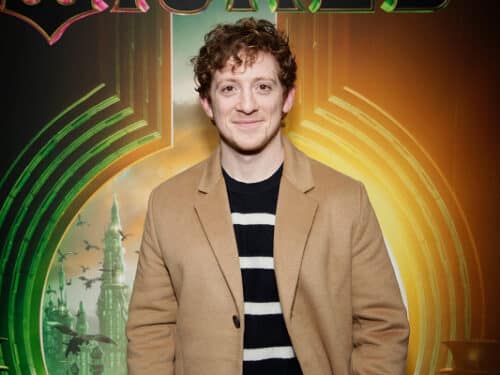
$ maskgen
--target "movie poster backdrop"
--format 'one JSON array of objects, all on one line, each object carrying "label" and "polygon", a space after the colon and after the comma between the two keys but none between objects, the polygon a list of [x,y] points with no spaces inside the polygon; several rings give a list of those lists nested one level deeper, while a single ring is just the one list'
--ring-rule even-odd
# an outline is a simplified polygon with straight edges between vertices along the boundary
[{"label": "movie poster backdrop", "polygon": [[268,19],[288,34],[299,66],[295,107],[286,118],[284,132],[300,150],[334,168],[364,182],[377,214],[408,313],[411,329],[407,374],[460,373],[464,370],[495,374],[499,372],[500,306],[500,257],[497,243],[500,182],[498,140],[499,34],[496,23],[494,2],[357,0],[303,1],[158,1],[0,0],[0,16],[2,72],[0,78],[1,139],[0,286],[0,371],[16,374],[126,374],[126,338],[124,330],[149,193],[158,184],[206,158],[218,143],[217,133],[198,105],[190,58],[196,54],[205,33],[216,24],[250,16]]}]

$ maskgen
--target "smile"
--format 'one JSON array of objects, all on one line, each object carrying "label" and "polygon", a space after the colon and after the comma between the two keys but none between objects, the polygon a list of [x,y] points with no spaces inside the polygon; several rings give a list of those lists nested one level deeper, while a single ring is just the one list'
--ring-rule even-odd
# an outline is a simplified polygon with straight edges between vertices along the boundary
[{"label": "smile", "polygon": [[244,127],[249,126],[255,126],[260,125],[265,121],[263,120],[256,119],[254,120],[246,119],[248,120],[238,120],[232,121],[235,125]]}]

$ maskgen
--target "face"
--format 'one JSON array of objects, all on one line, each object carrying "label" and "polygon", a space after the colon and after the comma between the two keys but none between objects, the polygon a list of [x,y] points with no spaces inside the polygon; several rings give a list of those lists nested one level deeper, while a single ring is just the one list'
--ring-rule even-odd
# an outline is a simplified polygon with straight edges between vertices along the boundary
[{"label": "face", "polygon": [[252,65],[242,65],[233,69],[233,61],[229,60],[225,67],[214,74],[210,89],[210,98],[200,98],[202,106],[207,114],[213,121],[218,129],[223,145],[229,146],[229,150],[242,154],[251,154],[258,153],[269,148],[281,146],[278,135],[280,131],[281,120],[284,114],[289,112],[293,103],[294,89],[291,89],[285,97],[283,88],[278,77],[278,65],[272,54],[260,52]]}]

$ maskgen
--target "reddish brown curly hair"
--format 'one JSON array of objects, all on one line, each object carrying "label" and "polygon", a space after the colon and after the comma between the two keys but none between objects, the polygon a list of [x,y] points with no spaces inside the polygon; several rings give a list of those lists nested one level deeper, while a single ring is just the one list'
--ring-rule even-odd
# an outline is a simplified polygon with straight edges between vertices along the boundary
[{"label": "reddish brown curly hair", "polygon": [[284,89],[285,97],[294,86],[296,78],[296,64],[295,59],[290,49],[287,36],[283,33],[277,30],[273,23],[266,20],[250,18],[243,18],[234,23],[218,25],[204,36],[205,44],[199,49],[199,54],[191,59],[194,66],[195,79],[197,86],[196,90],[202,98],[209,98],[209,92],[213,76],[216,71],[223,69],[229,59],[233,59],[235,63],[233,69],[238,67],[242,64],[249,65],[253,64],[259,51],[272,54],[279,65],[279,79]]}]

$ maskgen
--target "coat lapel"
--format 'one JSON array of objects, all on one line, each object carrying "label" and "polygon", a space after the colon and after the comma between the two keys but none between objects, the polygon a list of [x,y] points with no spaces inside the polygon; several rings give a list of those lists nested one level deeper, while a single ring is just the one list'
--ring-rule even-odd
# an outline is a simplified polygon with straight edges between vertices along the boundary
[{"label": "coat lapel", "polygon": [[221,173],[220,158],[220,151],[218,150],[209,158],[199,186],[199,196],[195,203],[195,209],[208,240],[216,258],[221,271],[227,283],[239,314],[243,316],[243,293],[242,280],[236,243],[233,226],[231,219],[230,210],[225,183]]},{"label": "coat lapel", "polygon": [[[276,215],[274,243],[275,270],[281,304],[286,319],[290,318],[297,285],[303,254],[317,207],[317,202],[305,194],[314,187],[310,165],[307,157],[294,148],[287,139],[283,137],[285,154],[284,171],[280,186]],[[199,196],[195,203],[195,209],[208,240],[233,297],[236,306],[240,315],[243,315],[243,290],[241,273],[233,226],[231,219],[226,187],[222,176],[220,160],[220,151],[218,148],[208,160],[199,185]]]},{"label": "coat lapel", "polygon": [[284,173],[280,185],[275,227],[274,244],[275,270],[280,299],[285,319],[290,319],[304,250],[317,208],[317,202],[309,197],[305,193],[314,187],[309,161],[306,157],[292,146],[287,139],[283,138],[285,149]]}]

